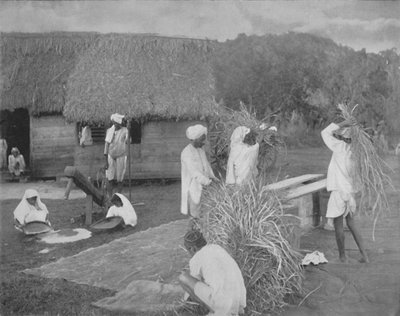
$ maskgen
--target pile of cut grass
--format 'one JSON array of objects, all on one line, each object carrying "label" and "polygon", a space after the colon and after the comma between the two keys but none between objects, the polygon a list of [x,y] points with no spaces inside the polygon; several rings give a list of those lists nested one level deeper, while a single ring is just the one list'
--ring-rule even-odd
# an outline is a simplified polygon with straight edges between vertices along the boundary
[{"label": "pile of cut grass", "polygon": [[218,244],[228,251],[237,262],[242,272],[247,290],[247,314],[252,315],[258,314],[263,315],[272,311],[278,310],[285,306],[288,298],[292,295],[301,294],[302,274],[299,255],[292,247],[289,241],[292,234],[293,225],[285,219],[288,215],[284,215],[279,197],[275,193],[263,190],[263,185],[252,182],[242,186],[228,186],[222,183],[209,186],[204,192],[204,199],[202,203],[203,215],[199,223],[200,229],[208,243]]}]

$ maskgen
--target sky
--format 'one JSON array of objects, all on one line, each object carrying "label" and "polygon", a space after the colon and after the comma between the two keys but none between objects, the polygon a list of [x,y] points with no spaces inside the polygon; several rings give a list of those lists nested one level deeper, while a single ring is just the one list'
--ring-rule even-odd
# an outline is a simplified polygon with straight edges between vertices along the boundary
[{"label": "sky", "polygon": [[134,1],[0,1],[0,31],[7,32],[93,31],[103,33],[154,33],[167,36],[178,36],[215,39],[221,41],[236,38],[238,34],[261,35],[268,33],[278,34],[290,31],[310,33],[330,38],[340,44],[352,47],[357,50],[364,48],[369,52],[377,52],[395,47],[400,53],[400,1],[338,1],[334,0],[250,1],[184,1]]}]

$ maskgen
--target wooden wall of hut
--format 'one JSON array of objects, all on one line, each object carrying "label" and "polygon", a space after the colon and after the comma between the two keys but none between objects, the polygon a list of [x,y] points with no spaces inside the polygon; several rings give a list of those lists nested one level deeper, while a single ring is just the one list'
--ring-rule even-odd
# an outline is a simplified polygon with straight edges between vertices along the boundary
[{"label": "wooden wall of hut", "polygon": [[75,124],[68,124],[61,115],[50,115],[52,116],[30,117],[30,149],[31,147],[30,167],[32,171],[32,176],[37,177],[54,177],[63,173],[65,166],[74,164],[74,152],[77,141],[77,133]]},{"label": "wooden wall of hut", "polygon": [[[168,121],[146,122],[142,127],[142,136],[140,144],[131,144],[131,179],[180,178],[180,154],[183,149],[188,143],[185,133],[187,127],[194,124],[201,123],[197,121],[182,121],[178,122]],[[98,171],[104,166],[105,160],[103,155],[104,147],[104,143],[94,143],[93,145],[82,148],[78,146],[76,140],[75,153],[75,166],[84,174],[91,177],[96,180]],[[128,180],[128,167],[124,178]]]}]

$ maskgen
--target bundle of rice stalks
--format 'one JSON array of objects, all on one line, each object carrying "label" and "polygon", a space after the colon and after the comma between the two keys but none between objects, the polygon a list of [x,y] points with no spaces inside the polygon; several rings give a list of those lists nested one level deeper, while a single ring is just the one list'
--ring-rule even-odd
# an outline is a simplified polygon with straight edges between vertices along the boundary
[{"label": "bundle of rice stalks", "polygon": [[257,142],[260,144],[258,169],[262,175],[273,168],[279,155],[285,147],[283,140],[276,132],[268,129],[269,125],[267,122],[270,119],[267,117],[261,120],[256,119],[256,113],[250,113],[244,104],[240,102],[240,110],[236,111],[228,108],[222,108],[220,115],[211,124],[209,136],[211,148],[211,162],[220,170],[225,172],[230,150],[230,140],[233,130],[239,126],[245,126],[253,130],[258,133]]},{"label": "bundle of rice stalks", "polygon": [[[360,204],[359,208],[361,212],[374,218],[373,235],[373,240],[376,222],[380,214],[389,211],[389,206],[385,190],[386,185],[392,185],[390,177],[383,171],[389,168],[378,153],[378,149],[373,142],[369,134],[358,124],[350,127],[351,149],[352,161],[353,159],[352,179],[355,186],[360,190],[361,194]],[[340,109],[342,116],[345,120],[355,120],[354,114],[357,105],[352,108],[347,104],[339,104],[338,107]]]},{"label": "bundle of rice stalks", "polygon": [[291,215],[284,215],[279,199],[274,193],[263,190],[261,185],[250,183],[241,187],[231,187],[220,183],[209,186],[204,192],[204,199],[202,203],[203,215],[199,222],[200,229],[208,243],[218,244],[228,251],[236,261],[242,272],[247,290],[247,315],[253,315],[257,314],[262,315],[281,308],[286,305],[285,300],[292,295],[301,293],[302,270],[301,271],[299,254],[292,248],[288,239],[292,231],[292,225],[285,219]]}]

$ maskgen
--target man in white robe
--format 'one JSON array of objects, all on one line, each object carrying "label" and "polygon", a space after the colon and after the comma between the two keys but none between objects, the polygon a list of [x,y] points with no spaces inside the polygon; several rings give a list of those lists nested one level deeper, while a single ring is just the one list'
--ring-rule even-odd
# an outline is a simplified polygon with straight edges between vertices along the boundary
[{"label": "man in white robe", "polygon": [[333,153],[328,169],[327,178],[327,190],[332,192],[328,202],[326,217],[333,218],[335,232],[339,253],[339,260],[342,262],[348,262],[345,252],[343,218],[345,218],[348,227],[362,255],[361,262],[369,262],[368,256],[363,245],[363,241],[354,221],[354,216],[356,209],[356,204],[355,195],[358,190],[353,183],[351,175],[353,164],[351,153],[351,146],[350,129],[349,127],[357,123],[355,120],[346,120],[338,124],[332,123],[324,129],[321,133],[323,140],[326,145]]},{"label": "man in white robe", "polygon": [[126,171],[127,155],[127,144],[129,140],[129,136],[128,129],[122,125],[124,116],[117,113],[110,116],[113,124],[107,131],[105,141],[105,145],[104,154],[106,162],[105,166],[106,172],[106,176],[109,182],[108,191],[109,196],[112,196],[114,187],[117,186],[117,191],[122,193],[124,175]]},{"label": "man in white robe", "polygon": [[191,230],[185,236],[185,240],[184,245],[192,257],[189,263],[190,272],[185,271],[179,276],[179,281],[184,290],[195,300],[207,308],[211,312],[207,315],[224,316],[229,316],[242,314],[246,305],[246,290],[242,274],[235,260],[229,255],[227,251],[220,246],[215,244],[208,245],[199,231]]},{"label": "man in white robe", "polygon": [[186,133],[187,138],[192,142],[183,149],[181,156],[181,213],[196,218],[200,217],[200,203],[203,186],[209,185],[215,177],[212,169],[208,161],[203,147],[205,143],[207,132],[207,128],[199,124],[187,128]]},{"label": "man in white robe", "polygon": [[255,178],[258,173],[257,167],[259,150],[259,145],[256,141],[256,134],[248,128],[244,126],[238,126],[233,132],[231,136],[231,144],[227,167],[226,184],[237,184],[239,185],[247,182]]}]

